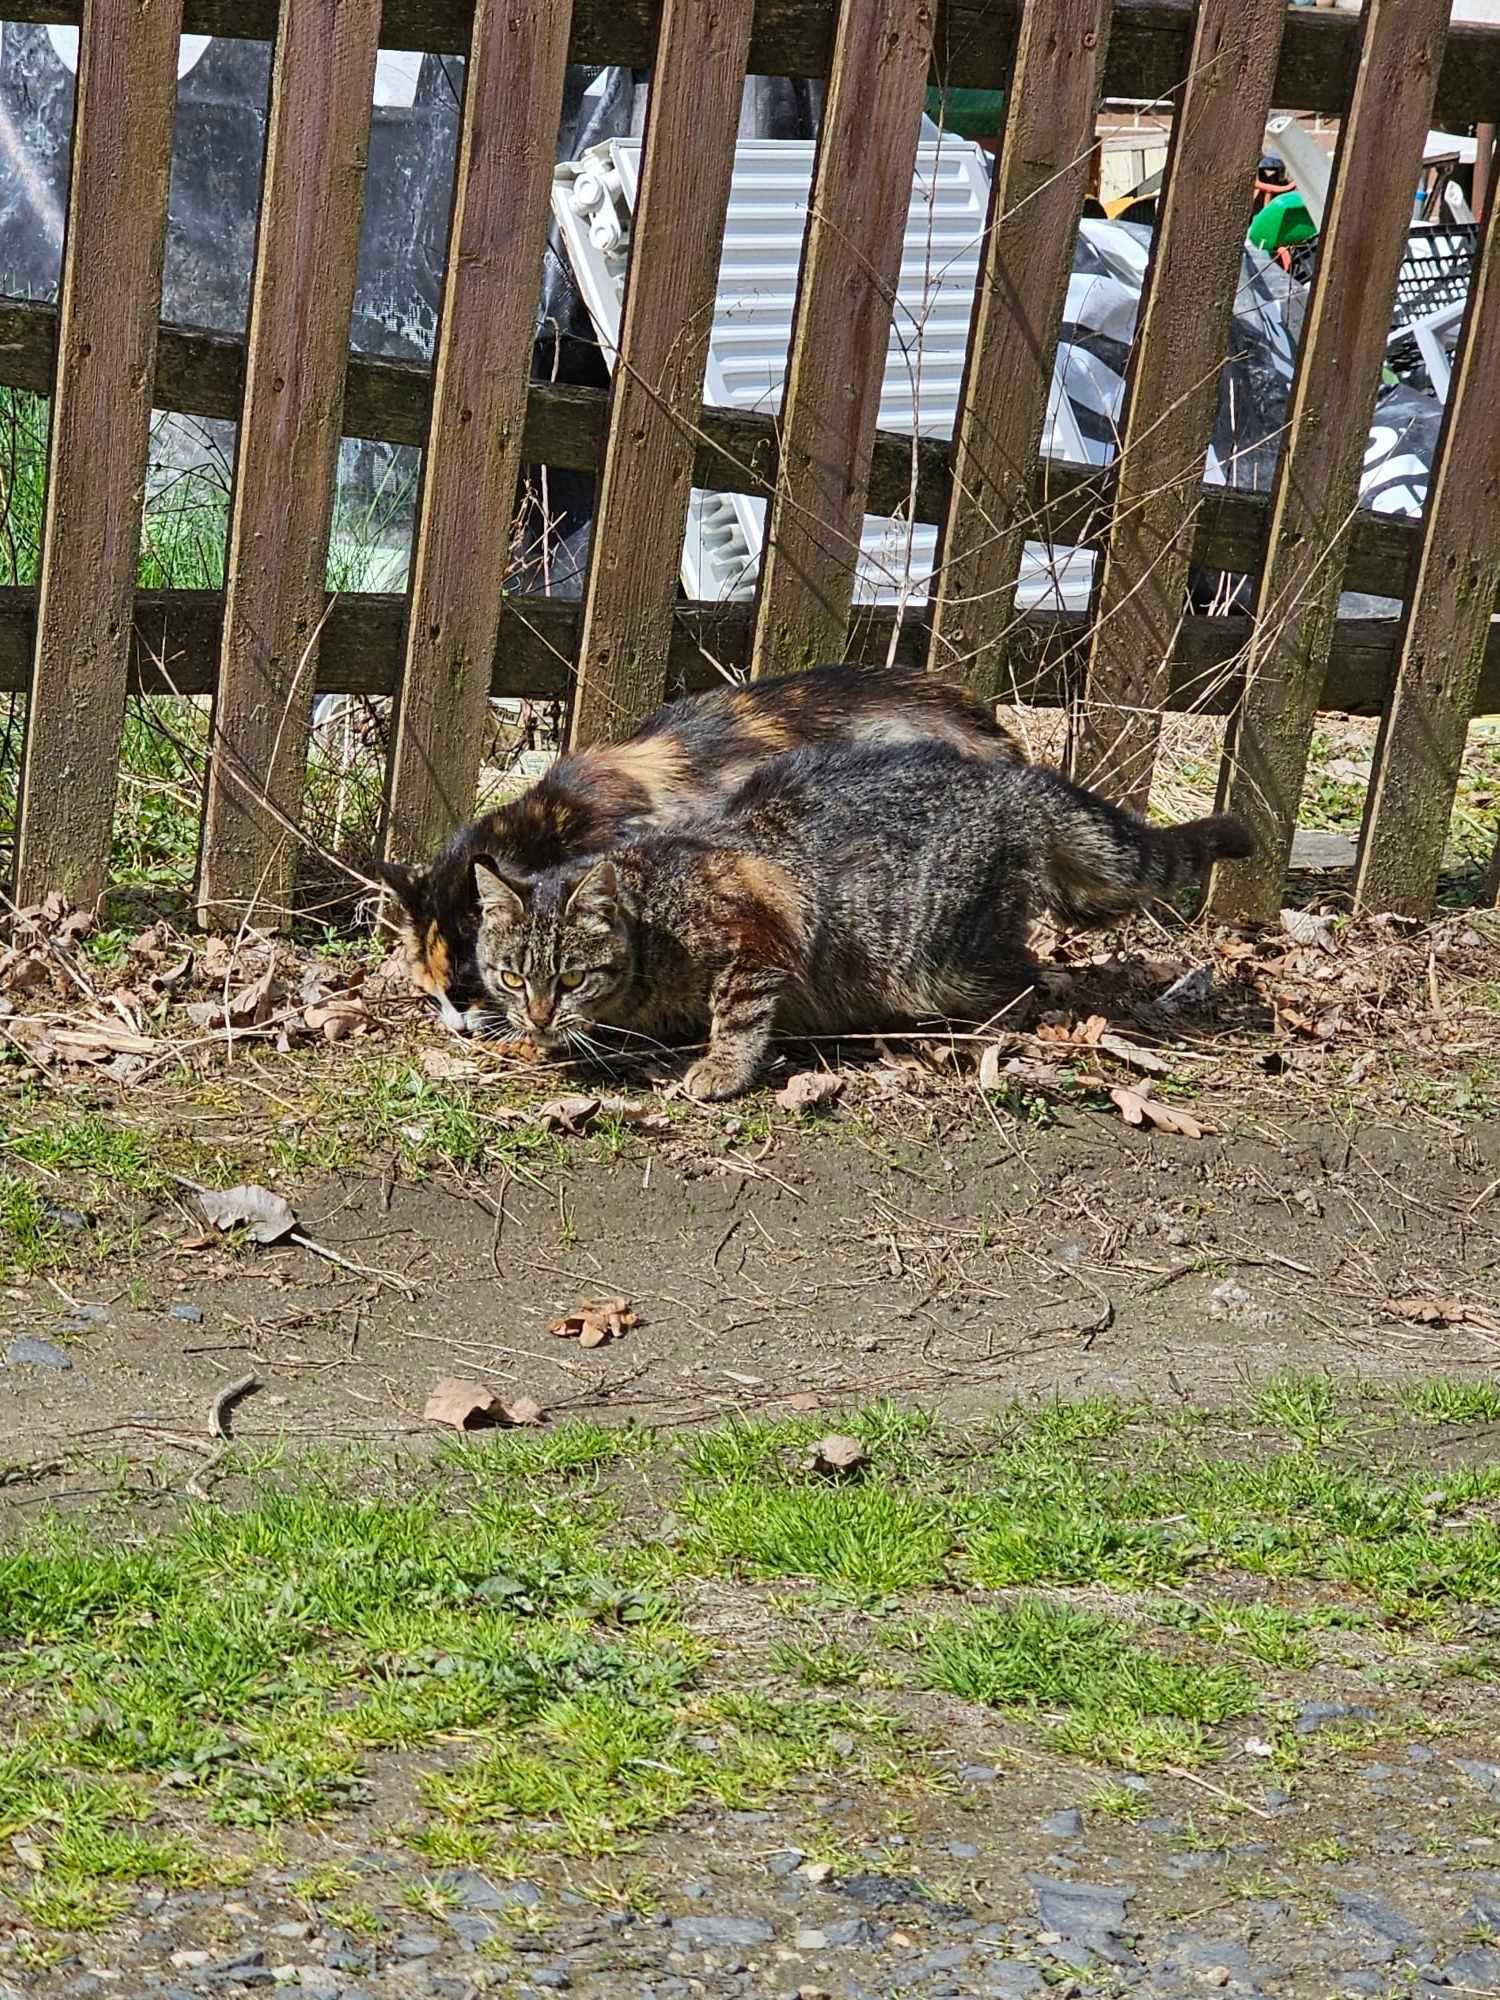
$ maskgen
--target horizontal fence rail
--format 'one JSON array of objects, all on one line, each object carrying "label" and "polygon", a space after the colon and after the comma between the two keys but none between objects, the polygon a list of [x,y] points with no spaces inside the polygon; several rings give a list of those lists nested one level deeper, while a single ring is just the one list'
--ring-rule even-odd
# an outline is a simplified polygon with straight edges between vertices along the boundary
[{"label": "horizontal fence rail", "polygon": [[[661,0],[252,0],[180,0],[186,31],[270,40],[275,80],[249,342],[151,321],[150,228],[129,279],[136,357],[109,490],[88,494],[89,425],[55,456],[48,519],[130,521],[129,457],[146,405],[240,425],[225,591],[134,591],[116,550],[108,703],[90,718],[97,797],[111,785],[120,690],[215,699],[199,894],[205,922],[235,920],[269,887],[260,920],[287,921],[312,694],[392,698],[384,843],[409,859],[464,815],[475,786],[487,696],[570,701],[576,743],[625,734],[658,697],[827,657],[931,667],[997,699],[1070,710],[1074,772],[1140,804],[1147,796],[1162,711],[1228,718],[1221,796],[1256,825],[1263,859],[1216,895],[1229,916],[1275,915],[1318,709],[1381,717],[1383,727],[1362,839],[1358,894],[1430,908],[1469,716],[1500,710],[1500,519],[1494,503],[1492,248],[1465,321],[1424,521],[1370,514],[1355,495],[1427,124],[1493,120],[1500,107],[1500,29],[1446,29],[1446,0],[1371,0],[1362,16],[1240,0]],[[1202,483],[1265,117],[1273,103],[1344,120],[1274,488],[1261,494]],[[612,390],[525,380],[565,62],[627,65],[655,77]],[[436,369],[348,352],[371,71],[377,45],[468,58]],[[927,83],[1007,91],[953,441],[876,430],[920,105]],[[773,416],[699,406],[743,74],[827,80],[782,406]],[[1150,101],[1172,136],[1113,467],[1092,468],[1038,455],[1100,95]],[[44,531],[42,587],[0,589],[0,694],[32,693],[18,880],[39,891],[60,848],[58,744],[71,627],[50,597]],[[409,592],[331,596],[322,587],[339,434],[424,452]],[[526,466],[597,476],[582,602],[505,589],[517,487]],[[67,402],[70,359],[108,341],[125,277],[64,290],[64,309],[0,299],[0,384]],[[756,603],[700,604],[676,596],[688,487],[764,501],[768,520]],[[938,525],[941,557],[926,607],[870,608],[853,589],[865,516]],[[1092,551],[1098,571],[1093,616],[1014,608],[1023,542]],[[1188,568],[1251,581],[1254,616],[1189,611]],[[68,212],[76,227],[108,192],[84,137]],[[1406,602],[1406,621],[1338,618],[1344,589]],[[81,11],[46,0],[0,0],[6,19],[67,24]],[[102,884],[107,817],[94,813],[80,882]],[[139,141],[139,178],[162,166],[160,130]]]},{"label": "horizontal fence rail", "polygon": [[[222,592],[138,591],[130,677],[132,694],[202,696],[215,692],[223,608]],[[488,692],[495,698],[565,699],[573,688],[572,660],[582,622],[577,602],[507,592]],[[321,634],[315,686],[319,694],[392,695],[399,687],[404,596],[363,592],[330,600]],[[1231,714],[1240,690],[1235,668],[1251,635],[1248,616],[1200,617],[1183,620],[1174,647],[1166,705],[1171,712],[1221,716]],[[1391,619],[1340,620],[1322,690],[1321,708],[1365,717],[1382,714],[1394,682],[1401,628]],[[747,670],[751,655],[751,606],[679,606],[670,649],[667,686],[672,694],[724,684],[715,666]],[[1088,638],[1088,620],[1064,612],[1034,611],[1017,619],[1011,693],[1017,702],[1056,708],[1068,702],[1076,675],[1066,659]],[[856,614],[846,656],[857,664],[921,666],[926,658],[929,630],[925,619],[881,609]],[[37,612],[34,588],[0,588],[0,696],[27,688]],[[1477,713],[1500,713],[1500,627],[1487,640],[1476,695]]]},{"label": "horizontal fence rail", "polygon": [[[1111,96],[1153,102],[1179,88],[1187,74],[1194,19],[1194,0],[1117,0],[1104,87]],[[1335,115],[1346,108],[1358,59],[1360,18],[1342,11],[1290,10],[1272,97],[1278,105]],[[995,88],[1007,75],[1014,55],[1024,0],[949,0],[938,8],[933,64],[942,82],[953,87]],[[768,76],[824,76],[831,58],[839,0],[758,0],[749,53],[750,72]],[[575,0],[570,61],[650,69],[656,47],[661,0]],[[1492,119],[1500,105],[1500,30],[1467,24],[1453,29],[1438,80],[1435,116],[1452,125]],[[384,0],[381,46],[437,54],[465,54],[470,46],[475,0]],[[277,0],[184,0],[184,31],[259,40],[274,38]],[[5,0],[4,19],[31,23],[78,24],[83,0]]]},{"label": "horizontal fence rail", "polygon": [[[159,334],[155,406],[205,418],[232,419],[238,415],[244,368],[243,342],[164,323]],[[419,364],[351,356],[347,373],[342,424],[349,437],[420,446],[426,435],[432,392],[432,371]],[[779,463],[779,427],[776,418],[706,407],[697,420],[693,485],[718,492],[766,495],[775,488]],[[522,451],[527,462],[594,472],[606,440],[610,405],[606,391],[534,382],[528,391]],[[952,453],[948,440],[877,433],[866,505],[870,514],[892,514],[909,501],[913,520],[935,524],[944,517]],[[1246,574],[1257,572],[1264,556],[1271,495],[1205,484],[1197,491],[1191,560],[1195,566]],[[1038,541],[1063,544],[1083,542],[1095,517],[1112,504],[1115,471],[1051,461],[1034,470],[1027,487],[1027,536]],[[1350,526],[1347,589],[1400,597],[1423,542],[1420,521],[1363,512]],[[49,394],[56,337],[56,308],[35,302],[0,301],[0,385]]]}]

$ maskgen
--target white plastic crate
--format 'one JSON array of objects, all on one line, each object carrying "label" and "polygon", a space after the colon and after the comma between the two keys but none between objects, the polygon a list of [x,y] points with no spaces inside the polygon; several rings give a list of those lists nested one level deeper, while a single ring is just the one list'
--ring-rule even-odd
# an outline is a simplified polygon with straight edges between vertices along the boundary
[{"label": "white plastic crate", "polygon": [[[919,144],[878,422],[882,430],[952,437],[989,193],[989,168],[980,147],[948,137]],[[705,404],[768,415],[780,411],[815,151],[813,142],[752,140],[737,145],[704,386]],[[609,365],[616,357],[631,223],[640,177],[641,141],[611,140],[555,170],[552,203],[558,229]],[[681,573],[686,595],[697,601],[743,600],[753,596],[764,539],[765,501],[746,495],[695,491],[691,494]],[[925,602],[936,553],[935,526],[866,516],[854,595],[858,603]],[[1086,605],[1092,557],[1028,543],[1017,605],[1080,608]],[[1054,386],[1045,449],[1082,462],[1088,457],[1069,406]]]}]

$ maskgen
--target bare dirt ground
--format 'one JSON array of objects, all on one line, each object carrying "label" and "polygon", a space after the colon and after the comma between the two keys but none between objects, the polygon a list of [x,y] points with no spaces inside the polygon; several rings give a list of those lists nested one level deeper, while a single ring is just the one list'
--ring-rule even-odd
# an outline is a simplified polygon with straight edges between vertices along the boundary
[{"label": "bare dirt ground", "polygon": [[[259,1385],[235,1425],[240,1438],[398,1440],[420,1430],[424,1397],[442,1375],[473,1376],[560,1413],[691,1424],[813,1395],[830,1407],[877,1395],[934,1397],[955,1408],[1012,1397],[1099,1393],[1218,1401],[1281,1367],[1421,1375],[1493,1366],[1500,1336],[1500,1254],[1480,1196],[1500,1175],[1500,1117],[1429,1135],[1377,1124],[1308,1122],[1276,1136],[1166,1140],[1078,1111],[1050,1130],[951,1135],[928,1143],[870,1132],[801,1137],[670,1161],[646,1138],[612,1161],[584,1160],[552,1175],[459,1188],[350,1172],[297,1189],[297,1208],[309,1237],[397,1283],[360,1278],[295,1245],[240,1255],[152,1246],[125,1272],[104,1267],[5,1300],[2,1337],[42,1336],[65,1350],[67,1370],[22,1365],[0,1371],[0,1453],[54,1456],[88,1444],[147,1449],[168,1437],[208,1449],[207,1413],[219,1389],[252,1371]],[[547,1331],[578,1302],[623,1294],[642,1322],[590,1355]],[[1457,1324],[1397,1317],[1403,1300],[1462,1301]]]}]

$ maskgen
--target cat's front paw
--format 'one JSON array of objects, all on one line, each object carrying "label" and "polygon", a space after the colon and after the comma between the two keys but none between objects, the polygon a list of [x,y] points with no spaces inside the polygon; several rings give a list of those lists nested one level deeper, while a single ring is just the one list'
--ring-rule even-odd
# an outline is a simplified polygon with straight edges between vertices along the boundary
[{"label": "cat's front paw", "polygon": [[698,1102],[721,1101],[735,1096],[750,1088],[755,1079],[753,1071],[747,1071],[744,1066],[713,1055],[706,1055],[691,1066],[684,1079],[684,1090],[689,1097]]}]

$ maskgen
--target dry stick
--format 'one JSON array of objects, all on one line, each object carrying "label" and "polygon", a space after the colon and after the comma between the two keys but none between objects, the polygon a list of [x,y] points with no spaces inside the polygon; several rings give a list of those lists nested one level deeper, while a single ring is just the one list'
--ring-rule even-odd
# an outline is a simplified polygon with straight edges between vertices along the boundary
[{"label": "dry stick", "polygon": [[216,1439],[227,1440],[231,1437],[224,1420],[229,1409],[241,1399],[261,1387],[260,1379],[252,1372],[235,1379],[220,1389],[211,1402],[207,1422],[210,1435]]}]

